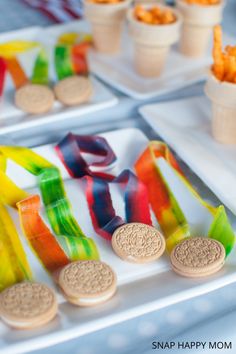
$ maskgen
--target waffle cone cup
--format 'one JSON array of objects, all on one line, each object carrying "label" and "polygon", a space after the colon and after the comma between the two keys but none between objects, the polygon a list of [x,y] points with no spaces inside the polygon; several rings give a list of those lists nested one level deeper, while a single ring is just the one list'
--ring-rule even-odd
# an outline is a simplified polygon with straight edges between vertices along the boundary
[{"label": "waffle cone cup", "polygon": [[135,69],[139,74],[140,75],[146,77],[156,77],[160,76],[162,72],[165,65],[166,59],[168,55],[169,49],[169,47],[156,47],[138,44],[136,42],[135,45],[134,52],[135,50],[134,61]]},{"label": "waffle cone cup", "polygon": [[[135,68],[138,74],[144,77],[158,77],[162,73],[171,45],[178,41],[180,34],[180,30],[182,19],[178,11],[171,8],[176,17],[176,21],[174,23],[165,25],[151,25],[138,21],[133,14],[133,9],[131,9],[127,12],[127,16],[129,25],[129,31],[134,43],[134,62]],[[150,7],[150,5],[146,5],[145,7]]]},{"label": "waffle cone cup", "polygon": [[189,4],[184,0],[177,0],[177,7],[182,14],[183,18],[183,27],[182,34],[180,42],[180,49],[181,53],[187,56],[194,57],[201,57],[206,53],[213,27],[217,24],[221,22],[224,3],[222,0],[218,5],[213,5],[205,6],[207,5]]},{"label": "waffle cone cup", "polygon": [[236,144],[236,84],[227,82],[221,82],[211,73],[206,84],[205,88],[205,92],[208,97],[211,101],[212,105],[212,134],[215,139],[219,142],[225,144]]},{"label": "waffle cone cup", "polygon": [[103,53],[110,54],[114,54],[120,51],[121,38],[122,30],[126,12],[131,0],[124,0],[120,2],[116,3],[108,4],[104,4],[94,3],[87,0],[84,3],[84,7],[85,17],[91,25],[92,32],[94,45],[96,50]]}]

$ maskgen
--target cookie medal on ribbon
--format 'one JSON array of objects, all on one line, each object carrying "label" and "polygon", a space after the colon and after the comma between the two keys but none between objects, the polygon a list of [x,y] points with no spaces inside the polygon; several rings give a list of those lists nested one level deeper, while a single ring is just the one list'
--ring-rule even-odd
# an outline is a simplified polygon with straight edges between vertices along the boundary
[{"label": "cookie medal on ribbon", "polygon": [[85,34],[68,33],[61,36],[54,50],[55,64],[55,68],[59,82],[54,87],[54,93],[59,102],[66,106],[74,106],[82,104],[90,100],[93,92],[92,84],[88,76],[87,52],[92,40]]},{"label": "cookie medal on ribbon", "polygon": [[44,325],[51,321],[56,316],[58,308],[55,292],[47,286],[43,284],[35,282],[22,282],[5,289],[0,296],[0,315],[3,321],[11,327],[19,329],[30,329]]},{"label": "cookie medal on ribbon", "polygon": [[[11,76],[16,88],[15,97],[15,103],[18,108],[24,112],[30,114],[42,114],[46,113],[52,109],[54,102],[54,94],[48,85],[49,85],[49,64],[47,54],[45,49],[41,47],[35,61],[32,76],[30,80],[28,79],[24,70],[22,66],[16,56],[19,53],[12,51],[11,55],[5,58],[7,69]],[[28,42],[29,43],[27,49],[28,50],[40,45]],[[17,48],[21,46],[21,42],[19,42]]]},{"label": "cookie medal on ribbon", "polygon": [[205,237],[191,237],[181,242],[175,246],[170,255],[171,264],[174,271],[179,274],[186,277],[202,277],[211,275],[215,273],[220,270],[223,266],[225,262],[225,250],[222,244],[216,240]]},{"label": "cookie medal on ribbon", "polygon": [[[53,319],[57,312],[57,301],[54,291],[49,288],[45,285],[38,283],[32,281],[32,272],[18,234],[7,208],[2,203],[4,196],[1,192],[0,203],[0,233],[1,255],[0,280],[0,316],[3,321],[10,326],[19,329],[25,329],[32,328],[44,325]],[[11,184],[8,185],[7,195],[11,194]],[[1,173],[0,169],[0,175],[1,183],[4,183]]]},{"label": "cookie medal on ribbon", "polygon": [[[1,155],[5,160],[10,159],[38,178],[41,195],[31,195],[22,190],[11,181],[4,171],[0,171],[0,201],[10,206],[18,208],[22,227],[26,238],[43,265],[53,278],[63,289],[63,293],[69,301],[76,303],[75,294],[71,295],[69,281],[63,288],[63,284],[71,277],[62,277],[63,273],[68,275],[68,269],[65,273],[65,266],[73,270],[80,264],[80,269],[85,269],[89,261],[96,264],[94,270],[101,280],[100,286],[98,283],[97,301],[90,301],[89,306],[94,305],[104,300],[104,295],[107,300],[115,293],[116,287],[116,276],[110,267],[99,261],[99,254],[95,242],[84,234],[73,214],[73,212],[65,190],[63,181],[60,172],[58,168],[42,157],[31,150],[23,147],[5,146],[0,146],[0,151]],[[112,279],[111,287],[108,286],[106,294],[102,294],[106,284],[105,275],[109,269],[109,275],[113,274]],[[45,209],[45,214],[50,224],[50,229],[46,224],[40,214],[41,204],[41,198]],[[91,274],[91,290],[96,286],[96,280],[94,283],[94,275],[92,271],[88,273],[84,272],[87,278]],[[83,306],[87,306],[87,302],[79,301],[82,292],[79,292],[77,304]],[[76,275],[81,280],[80,272],[73,272],[73,283],[76,283]],[[4,190],[8,191],[7,195]]]},{"label": "cookie medal on ribbon", "polygon": [[[178,163],[166,144],[160,141],[152,141],[139,158],[135,164],[135,168],[138,176],[147,187],[150,203],[160,226],[166,238],[166,243],[170,256],[171,265],[174,271],[180,275],[187,277],[198,277],[207,276],[215,273],[223,267],[226,257],[231,251],[235,243],[235,235],[226,213],[224,206],[215,207],[204,201],[186,178]],[[198,233],[205,232],[201,220],[193,219],[189,222],[178,200],[179,196],[176,192],[173,187],[178,188],[187,206],[194,208],[194,212],[204,216],[207,221],[207,237],[198,237]]]},{"label": "cookie medal on ribbon", "polygon": [[[165,240],[161,233],[155,228],[152,225],[146,188],[130,170],[124,170],[121,174],[109,182],[97,178],[85,177],[86,191],[86,196],[93,225],[97,233],[103,237],[110,240],[114,252],[122,259],[130,262],[139,263],[147,263],[156,260],[161,257],[165,250]],[[121,193],[124,199],[126,223],[122,217],[116,215],[110,193],[110,184],[115,184],[120,187]]]},{"label": "cookie medal on ribbon", "polygon": [[161,257],[165,250],[165,242],[164,238],[160,232],[155,228],[149,225],[141,223],[128,223],[121,226],[117,228],[114,232],[112,236],[112,247],[115,253],[121,258],[127,261],[138,263],[145,263],[154,261]]},{"label": "cookie medal on ribbon", "polygon": [[[79,136],[73,136],[70,134],[67,138],[67,143],[65,148],[65,139],[55,148],[59,156],[72,177],[83,177],[81,180],[85,187],[84,188],[91,218],[95,231],[102,237],[110,241],[114,252],[121,258],[129,262],[142,263],[150,262],[158,259],[163,253],[165,249],[165,241],[163,236],[158,230],[151,226],[152,225],[146,188],[131,171],[125,170],[117,177],[103,173],[93,173],[81,158],[81,152],[79,149]],[[118,185],[125,203],[125,210],[126,222],[120,216],[116,215],[110,193],[110,184]],[[105,150],[100,154],[106,157]]]},{"label": "cookie medal on ribbon", "polygon": [[68,301],[76,305],[88,307],[89,306],[93,306],[107,301],[116,293],[117,283],[116,275],[110,266],[105,263],[98,260],[89,260],[87,261],[81,261],[73,262],[62,269],[60,273],[58,282]]}]

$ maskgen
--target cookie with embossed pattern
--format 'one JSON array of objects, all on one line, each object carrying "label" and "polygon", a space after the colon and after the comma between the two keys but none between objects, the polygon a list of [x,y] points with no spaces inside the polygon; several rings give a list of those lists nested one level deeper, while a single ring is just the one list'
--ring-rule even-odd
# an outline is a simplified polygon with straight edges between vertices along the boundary
[{"label": "cookie with embossed pattern", "polygon": [[158,259],[164,253],[165,249],[165,240],[161,233],[155,228],[151,226],[145,224],[139,223],[129,223],[123,225],[116,229],[112,236],[112,246],[115,253],[121,258],[127,261],[135,263],[145,263],[153,261]]},{"label": "cookie with embossed pattern", "polygon": [[80,76],[72,76],[64,79],[60,81],[55,85],[54,90],[56,98],[64,105],[68,106],[72,106],[79,105],[88,101],[89,101],[90,98],[92,94],[92,86],[91,82],[88,78]]},{"label": "cookie with embossed pattern", "polygon": [[81,261],[73,262],[63,268],[59,275],[59,285],[68,301],[79,306],[94,306],[100,303],[106,302],[108,300],[115,294],[117,281],[116,279],[116,275],[109,265],[100,261],[89,260],[85,261]]},{"label": "cookie with embossed pattern", "polygon": [[18,108],[27,113],[32,114],[41,114],[46,113],[52,109],[54,102],[54,95],[52,91],[49,87],[42,85],[29,83],[23,86],[16,91],[15,98],[15,103]]},{"label": "cookie with embossed pattern", "polygon": [[0,295],[0,316],[5,323],[14,328],[21,329],[29,329],[44,325],[50,321],[56,316],[58,307],[55,292],[44,284],[33,282],[23,282],[14,285],[4,290]]},{"label": "cookie with embossed pattern", "polygon": [[216,240],[206,237],[192,237],[184,240],[175,246],[171,253],[170,258],[173,270],[177,273],[183,276],[188,277],[201,277],[208,276],[215,273],[220,270],[223,266],[225,261],[225,250],[222,244]]}]

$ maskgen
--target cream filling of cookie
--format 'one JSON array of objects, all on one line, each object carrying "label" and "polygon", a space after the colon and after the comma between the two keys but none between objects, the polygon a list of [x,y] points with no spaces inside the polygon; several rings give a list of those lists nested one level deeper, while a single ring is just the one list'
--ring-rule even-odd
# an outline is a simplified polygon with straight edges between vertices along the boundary
[{"label": "cream filling of cookie", "polygon": [[2,315],[2,320],[8,325],[12,327],[19,328],[31,328],[40,326],[45,324],[51,321],[56,315],[56,311],[52,310],[51,313],[45,314],[45,316],[39,319],[37,318],[31,318],[30,320],[26,321],[20,321],[16,319],[17,320],[11,320],[3,316]]},{"label": "cream filling of cookie", "polygon": [[216,264],[215,267],[209,269],[199,268],[198,268],[191,270],[179,268],[172,264],[172,267],[175,272],[179,274],[184,276],[185,275],[191,277],[198,277],[212,275],[217,272],[221,270],[221,269],[224,265],[225,261],[223,261],[219,264]]},{"label": "cream filling of cookie", "polygon": [[94,298],[82,298],[78,297],[77,299],[76,297],[70,298],[73,300],[78,303],[83,305],[90,304],[94,304],[107,301],[108,300],[113,296],[114,292],[115,291],[113,291],[108,294],[100,296],[98,296]]},{"label": "cream filling of cookie", "polygon": [[[2,319],[5,323],[11,327],[24,328],[29,328],[33,326],[35,325],[33,324],[35,324],[33,319],[32,318],[32,322],[27,321],[26,323],[26,321],[10,320],[6,318],[2,317]],[[46,320],[41,323],[45,323],[44,322],[46,323],[50,321],[50,319],[47,320],[49,321]],[[40,326],[41,320],[40,323],[38,323]]]}]

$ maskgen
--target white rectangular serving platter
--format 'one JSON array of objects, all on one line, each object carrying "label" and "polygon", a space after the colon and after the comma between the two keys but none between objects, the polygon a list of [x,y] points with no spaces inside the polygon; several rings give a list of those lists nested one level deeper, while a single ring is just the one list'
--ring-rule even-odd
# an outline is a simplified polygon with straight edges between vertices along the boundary
[{"label": "white rectangular serving platter", "polygon": [[[14,105],[14,95],[15,89],[9,74],[7,74],[4,94],[0,102],[0,134],[8,133],[32,127],[43,125],[47,123],[57,122],[75,117],[80,117],[86,114],[114,106],[118,103],[118,100],[111,91],[95,78],[91,77],[93,88],[93,93],[91,99],[87,103],[74,107],[66,107],[55,101],[53,108],[50,112],[42,115],[30,115],[23,112]],[[21,40],[38,41],[44,44],[49,53],[50,63],[50,78],[52,82],[56,82],[56,77],[52,63],[53,63],[53,42],[49,38],[45,38],[43,34],[44,30],[39,27],[31,27],[26,29],[0,34],[0,44],[12,40]],[[19,56],[19,59],[28,77],[31,75],[35,58],[37,53],[37,49],[25,53]]]},{"label": "white rectangular serving platter", "polygon": [[228,208],[236,215],[236,146],[228,146],[216,142],[211,134],[211,103],[206,97],[201,96],[164,103],[148,105],[141,107],[140,112],[148,123],[177,153],[203,181]]},{"label": "white rectangular serving platter", "polygon": [[[122,49],[120,54],[116,55],[106,55],[91,51],[90,56],[90,63],[91,69],[94,74],[105,82],[124,93],[136,99],[145,100],[164,95],[193,84],[205,80],[207,73],[207,67],[212,63],[211,50],[212,45],[210,42],[208,53],[205,57],[199,59],[189,58],[182,55],[178,52],[177,47],[172,48],[169,54],[165,69],[162,75],[158,78],[149,79],[141,77],[135,72],[133,62],[133,52],[132,41],[128,36],[127,27],[123,34]],[[74,21],[70,23],[62,25],[55,25],[50,27],[46,30],[48,34],[56,36],[64,32],[91,31],[88,23],[84,21]],[[224,34],[224,42],[227,43],[235,42],[228,36]]]},{"label": "white rectangular serving platter", "polygon": [[[236,260],[234,254],[228,258],[225,267],[218,273],[210,278],[200,279],[191,279],[183,278],[175,274],[170,268],[168,256],[164,256],[158,261],[148,264],[137,265],[125,262],[119,259],[112,251],[110,244],[95,233],[92,226],[84,194],[78,181],[71,180],[55,152],[52,145],[44,145],[33,150],[45,157],[60,168],[65,184],[65,188],[72,205],[74,214],[86,235],[93,238],[96,242],[100,251],[101,259],[111,265],[118,275],[118,292],[110,301],[105,304],[92,308],[79,308],[67,303],[56,288],[59,302],[59,313],[56,319],[43,328],[26,331],[12,330],[0,322],[0,350],[1,354],[25,353],[34,350],[62,342],[135,317],[202,294],[206,293],[236,281]],[[110,172],[116,174],[125,168],[132,168],[135,161],[146,146],[148,141],[141,131],[137,129],[130,128],[101,134],[108,142],[114,150],[117,156],[117,162]],[[209,225],[210,219],[209,212],[199,206],[175,177],[163,160],[159,160],[159,166],[173,189],[176,197],[187,216],[193,233],[205,232]],[[33,193],[39,193],[36,179],[20,167],[9,161],[7,173],[19,186],[28,190]],[[44,282],[54,287],[53,283],[29,248],[22,234],[20,227],[17,212],[10,210],[12,216],[27,253],[36,280]],[[124,204],[117,188],[112,185],[111,190],[113,202],[118,215],[124,216]],[[45,217],[44,209],[40,213]]]}]

